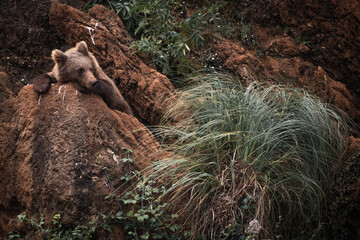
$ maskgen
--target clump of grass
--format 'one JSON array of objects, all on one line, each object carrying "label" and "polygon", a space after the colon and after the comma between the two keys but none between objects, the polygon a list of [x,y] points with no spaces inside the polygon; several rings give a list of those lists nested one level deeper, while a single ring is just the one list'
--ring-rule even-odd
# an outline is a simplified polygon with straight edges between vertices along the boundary
[{"label": "clump of grass", "polygon": [[[244,89],[238,81],[229,75],[218,74],[202,75],[192,78],[192,87],[180,91],[178,103],[170,107],[162,126],[157,129],[157,135],[162,137],[165,149],[173,154],[170,157],[157,163],[149,176],[153,179],[167,178],[174,183],[168,192],[170,201],[179,207],[178,212],[190,227],[193,238],[207,232],[212,239],[221,236],[236,236],[225,232],[237,225],[237,235],[249,236],[248,223],[255,219],[260,225],[260,235],[270,237],[277,235],[292,237],[304,235],[306,231],[310,234],[321,227],[320,220],[325,199],[323,190],[332,172],[333,166],[342,159],[347,145],[348,133],[347,120],[343,113],[311,96],[305,91],[290,89],[283,86],[273,86],[267,87],[257,84],[253,84]],[[173,119],[182,119],[174,123]]]}]

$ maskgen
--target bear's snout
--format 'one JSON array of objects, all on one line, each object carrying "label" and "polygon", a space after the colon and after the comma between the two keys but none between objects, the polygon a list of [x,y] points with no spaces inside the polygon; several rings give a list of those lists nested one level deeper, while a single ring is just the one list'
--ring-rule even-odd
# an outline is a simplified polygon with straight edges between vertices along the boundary
[{"label": "bear's snout", "polygon": [[91,83],[91,84],[93,88],[96,88],[99,84],[99,82],[100,81],[96,80]]},{"label": "bear's snout", "polygon": [[99,80],[96,80],[92,82],[92,86],[91,90],[95,93],[99,93],[100,91],[101,86],[100,88],[100,86],[101,84]]},{"label": "bear's snout", "polygon": [[93,74],[93,73],[89,71],[85,71],[83,75],[81,77],[81,81],[83,86],[90,90],[94,88],[97,84],[98,80],[96,78]]}]

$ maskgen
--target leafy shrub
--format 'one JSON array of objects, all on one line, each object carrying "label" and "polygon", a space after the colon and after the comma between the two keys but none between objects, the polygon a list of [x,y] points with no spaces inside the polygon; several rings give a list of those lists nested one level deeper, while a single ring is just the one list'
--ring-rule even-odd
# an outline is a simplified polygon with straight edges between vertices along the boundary
[{"label": "leafy shrub", "polygon": [[112,9],[117,13],[124,23],[127,29],[133,31],[138,25],[139,19],[138,21],[137,15],[132,12],[132,10],[136,2],[136,0],[92,0],[91,2],[86,5],[85,10],[87,10],[94,6],[94,5],[99,4],[106,6],[108,8]]},{"label": "leafy shrub", "polygon": [[172,214],[168,212],[169,204],[163,201],[158,197],[167,190],[165,186],[150,180],[145,179],[139,171],[133,170],[131,166],[132,160],[130,156],[133,151],[126,149],[127,157],[122,159],[122,162],[128,166],[128,173],[121,178],[125,183],[131,183],[128,191],[122,192],[120,197],[114,192],[104,198],[106,199],[115,198],[116,201],[120,201],[124,207],[114,215],[110,214],[111,223],[119,225],[124,228],[127,239],[173,239],[180,240],[182,235],[184,235],[180,233],[181,225],[171,223],[179,216],[176,214]]},{"label": "leafy shrub", "polygon": [[112,8],[121,18],[129,30],[134,31],[136,39],[132,45],[136,52],[141,52],[150,56],[155,66],[164,74],[174,76],[178,74],[179,70],[181,74],[188,73],[194,64],[188,61],[187,57],[188,53],[196,48],[202,48],[205,44],[205,33],[217,33],[225,34],[229,31],[224,21],[220,16],[219,9],[222,5],[216,3],[208,7],[200,8],[187,18],[176,13],[175,11],[184,7],[179,1],[175,0],[111,0],[107,1],[101,0],[93,0],[89,6],[99,3]]},{"label": "leafy shrub", "polygon": [[203,47],[205,43],[204,35],[206,31],[213,32],[219,29],[224,29],[224,25],[219,13],[219,9],[220,5],[216,4],[206,8],[199,9],[189,17],[183,20],[174,14],[174,9],[181,7],[177,0],[154,0],[150,1],[142,0],[138,0],[134,9],[142,19],[138,27],[134,33],[140,35],[140,39],[135,41],[132,46],[136,47],[137,51],[145,53],[151,56],[153,62],[163,74],[172,74],[176,70],[178,65],[184,63],[186,58],[187,53],[196,48]]},{"label": "leafy shrub", "polygon": [[[18,214],[18,219],[20,222],[25,221],[33,227],[40,232],[44,239],[55,240],[73,240],[92,239],[92,236],[98,226],[96,224],[97,220],[88,222],[88,225],[79,225],[73,228],[69,227],[63,226],[61,222],[60,223],[61,218],[60,214],[54,215],[52,222],[52,227],[46,228],[43,215],[41,215],[39,222],[32,218],[27,217],[26,213]],[[10,233],[8,237],[10,239],[19,239],[21,238],[20,234]],[[23,239],[29,239],[26,235]]]},{"label": "leafy shrub", "polygon": [[[311,96],[304,91],[295,90],[280,86],[265,87],[254,83],[245,89],[236,81],[227,75],[215,74],[194,77],[193,86],[180,92],[178,102],[169,108],[162,127],[157,130],[157,135],[163,138],[163,142],[170,142],[164,147],[174,155],[168,159],[159,162],[149,174],[150,178],[156,181],[162,178],[175,182],[167,193],[172,204],[181,202],[184,207],[179,210],[180,215],[185,218],[191,230],[193,238],[199,234],[207,232],[213,236],[222,236],[227,239],[243,239],[250,237],[283,235],[286,239],[312,233],[322,228],[320,221],[325,199],[324,189],[335,165],[343,158],[347,143],[348,136],[347,119],[343,113]],[[183,119],[174,124],[171,119]]]},{"label": "leafy shrub", "polygon": [[260,45],[254,34],[253,35],[249,24],[244,22],[244,21],[242,17],[240,20],[240,40],[245,44],[258,48],[259,51]]},{"label": "leafy shrub", "polygon": [[157,187],[153,181],[144,181],[144,179],[139,179],[137,182],[136,187],[130,191],[126,192],[120,199],[125,206],[126,211],[120,211],[116,213],[115,218],[120,225],[124,227],[127,239],[181,239],[180,231],[181,226],[177,224],[172,224],[173,220],[177,218],[177,214],[168,214],[167,209],[169,204],[165,202],[161,202],[158,196],[167,189],[163,186]]}]

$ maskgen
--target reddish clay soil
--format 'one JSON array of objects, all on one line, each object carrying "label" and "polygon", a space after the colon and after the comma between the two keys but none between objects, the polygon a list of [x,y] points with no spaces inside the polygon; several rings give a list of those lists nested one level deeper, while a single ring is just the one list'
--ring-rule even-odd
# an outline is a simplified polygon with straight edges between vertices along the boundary
[{"label": "reddish clay soil", "polygon": [[[261,50],[265,51],[269,50],[263,47],[263,42],[271,41],[281,36],[284,38],[292,38],[297,45],[303,42],[302,50],[296,54],[316,66],[321,66],[329,75],[332,79],[343,83],[358,96],[360,92],[360,84],[358,80],[360,77],[360,57],[358,53],[360,48],[360,2],[356,0],[343,1],[339,0],[314,1],[310,0],[272,0],[234,1],[230,0],[229,14],[238,22],[243,18],[243,23],[251,25],[252,33],[261,46]],[[283,50],[283,54],[288,55],[293,55],[291,48],[290,51]],[[269,52],[267,54],[275,56],[280,56],[275,52]]]},{"label": "reddish clay soil", "polygon": [[109,213],[112,208],[120,210],[115,201],[104,201],[105,196],[112,194],[113,189],[118,189],[117,193],[121,193],[122,182],[120,177],[131,173],[128,164],[121,163],[121,159],[127,157],[126,149],[131,149],[134,153],[130,156],[133,160],[132,169],[143,169],[160,156],[158,151],[159,145],[148,129],[135,118],[119,111],[109,109],[99,95],[81,94],[72,84],[64,85],[53,84],[49,93],[39,95],[33,91],[32,85],[26,86],[20,91],[17,97],[11,98],[4,103],[0,113],[0,173],[0,180],[2,187],[0,191],[0,238],[15,229],[20,232],[26,232],[26,225],[20,223],[15,219],[18,214],[25,211],[28,215],[39,219],[41,212],[44,216],[48,224],[56,213],[61,213],[63,223],[75,225],[83,223],[95,218],[100,213]]},{"label": "reddish clay soil", "polygon": [[230,15],[239,22],[250,27],[250,32],[246,32],[251,41],[245,43],[240,41],[242,28],[241,23],[238,29],[238,36],[229,40],[215,40],[214,50],[219,56],[219,64],[224,68],[236,74],[246,83],[252,81],[279,83],[304,88],[310,92],[319,96],[326,102],[333,104],[349,114],[359,127],[360,123],[360,70],[360,57],[358,53],[360,49],[360,2],[355,0],[345,1],[315,1],[307,0],[303,1],[293,0],[284,1],[280,0],[268,1],[255,0],[242,2],[230,1]]},{"label": "reddish clay soil", "polygon": [[[115,13],[97,5],[87,13],[77,10],[84,7],[87,2],[81,0],[55,2],[52,7],[50,0],[8,0],[0,2],[0,187],[0,239],[5,238],[10,231],[29,232],[29,227],[16,221],[16,216],[23,211],[37,218],[44,213],[48,223],[56,213],[61,213],[64,223],[76,225],[92,219],[97,215],[119,207],[113,202],[104,203],[104,197],[112,192],[108,176],[116,176],[112,181],[114,188],[121,186],[120,176],[124,175],[129,169],[118,161],[125,156],[124,147],[133,150],[134,169],[143,169],[159,156],[159,144],[142,122],[154,125],[158,123],[169,101],[173,100],[174,88],[168,78],[147,65],[136,55],[132,55],[128,48],[133,40]],[[303,88],[345,111],[360,126],[359,96],[360,92],[360,40],[360,2],[356,0],[343,1],[339,0],[316,1],[308,0],[267,0],[241,1],[229,0],[228,14],[234,19],[250,24],[252,37],[259,44],[255,46],[240,41],[238,35],[231,39],[216,38],[210,47],[218,54],[218,65],[240,77],[244,84],[254,81],[284,84]],[[90,51],[94,53],[104,71],[116,82],[120,90],[133,109],[137,118],[109,109],[98,95],[81,94],[70,84],[62,86],[54,83],[49,93],[40,96],[32,91],[32,85],[27,86],[37,74],[50,71],[53,65],[50,55],[54,48],[65,50],[82,40],[86,41]],[[332,212],[331,218],[344,220],[331,226],[338,239],[346,239],[341,229],[345,229],[354,240],[359,225],[360,195],[359,155],[340,168],[338,176],[344,176],[333,191],[345,210],[351,208],[352,214]],[[358,153],[360,146],[359,139],[351,136],[349,153]],[[114,231],[117,239],[124,239],[120,228]],[[97,239],[116,239],[103,233]],[[35,239],[39,239],[35,232],[31,235]],[[342,198],[351,197],[351,202]]]},{"label": "reddish clay soil", "polygon": [[14,92],[17,93],[24,84],[30,83],[33,78],[39,74],[50,70],[52,63],[50,56],[52,49],[64,46],[65,42],[58,37],[55,30],[48,22],[48,11],[52,2],[43,0],[37,1],[28,1],[24,0],[20,1],[12,0],[0,1],[0,66],[4,67],[9,74],[12,82]]},{"label": "reddish clay soil", "polygon": [[[123,182],[120,178],[130,171],[128,164],[122,164],[121,159],[127,157],[125,149],[132,149],[133,169],[143,169],[160,156],[158,151],[159,145],[150,132],[137,118],[109,109],[99,96],[92,94],[82,94],[71,85],[61,85],[53,84],[49,93],[39,95],[34,92],[31,85],[22,87],[26,81],[18,81],[16,76],[21,73],[27,80],[38,74],[51,70],[53,64],[50,58],[51,51],[56,48],[65,50],[80,40],[86,40],[89,46],[93,46],[87,27],[94,27],[90,22],[98,13],[99,21],[95,34],[96,47],[91,48],[108,74],[117,81],[124,94],[128,99],[138,116],[148,123],[156,124],[160,119],[167,101],[172,95],[173,86],[165,76],[148,67],[128,50],[131,39],[119,18],[112,12],[100,6],[92,10],[93,17],[65,4],[56,3],[50,8],[48,1],[26,2],[1,2],[5,14],[1,18],[1,24],[9,20],[13,27],[6,25],[1,36],[3,56],[0,63],[4,65],[0,70],[0,147],[0,182],[3,187],[0,190],[0,240],[6,237],[11,230],[27,234],[32,239],[39,239],[34,230],[16,220],[19,213],[27,212],[28,216],[38,220],[42,212],[48,224],[54,215],[61,212],[63,224],[75,226],[92,220],[101,213],[107,213],[120,207],[114,201],[104,202],[104,198],[116,188],[121,195]],[[96,239],[123,239],[121,229],[115,229],[114,236],[105,233],[98,235]],[[29,34],[30,29],[38,34],[35,36]],[[19,31],[10,30],[19,27]],[[113,22],[106,18],[110,16]]]}]

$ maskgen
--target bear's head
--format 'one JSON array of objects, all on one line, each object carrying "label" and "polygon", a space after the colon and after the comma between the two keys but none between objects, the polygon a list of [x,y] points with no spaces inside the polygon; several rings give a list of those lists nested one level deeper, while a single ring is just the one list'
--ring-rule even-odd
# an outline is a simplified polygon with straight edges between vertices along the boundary
[{"label": "bear's head", "polygon": [[62,82],[73,82],[79,85],[82,89],[93,90],[97,88],[99,83],[98,79],[96,78],[97,74],[98,64],[95,58],[88,50],[87,44],[83,40],[82,42],[77,43],[75,47],[63,52],[57,49],[53,50],[51,55],[53,60],[55,64],[53,71],[55,77],[57,81]]}]

